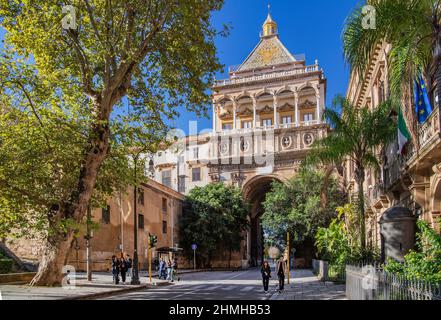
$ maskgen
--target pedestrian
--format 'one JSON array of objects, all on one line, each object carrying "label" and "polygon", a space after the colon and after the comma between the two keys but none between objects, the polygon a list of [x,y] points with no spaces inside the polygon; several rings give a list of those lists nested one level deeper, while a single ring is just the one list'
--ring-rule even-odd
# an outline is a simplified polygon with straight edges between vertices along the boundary
[{"label": "pedestrian", "polygon": [[281,293],[284,289],[285,276],[286,270],[285,261],[282,256],[277,263],[276,269],[276,273],[278,277],[279,283],[279,293]]},{"label": "pedestrian", "polygon": [[112,265],[113,283],[116,285],[120,284],[119,283],[119,270],[120,266],[119,265],[119,261],[114,254],[111,261]]},{"label": "pedestrian", "polygon": [[178,261],[176,257],[173,260],[172,264],[172,268],[174,277],[175,278],[179,281],[180,281],[180,279],[178,275]]},{"label": "pedestrian", "polygon": [[[161,279],[162,279],[164,275],[165,263],[163,259],[161,258],[159,262],[158,278]],[[164,278],[165,280],[165,277]]]},{"label": "pedestrian", "polygon": [[263,281],[264,291],[266,294],[268,292],[269,284],[269,280],[271,277],[271,269],[269,265],[268,261],[265,261],[263,265],[261,270],[262,276]]},{"label": "pedestrian", "polygon": [[169,259],[167,262],[167,280],[171,281],[171,282],[175,281],[173,279],[173,269],[171,260]]},{"label": "pedestrian", "polygon": [[126,280],[126,274],[128,269],[126,261],[123,256],[123,254],[121,254],[120,263],[120,271],[123,284],[125,284]]},{"label": "pedestrian", "polygon": [[128,253],[126,256],[127,273],[127,276],[129,276],[131,280],[132,278],[132,268],[133,262]]}]

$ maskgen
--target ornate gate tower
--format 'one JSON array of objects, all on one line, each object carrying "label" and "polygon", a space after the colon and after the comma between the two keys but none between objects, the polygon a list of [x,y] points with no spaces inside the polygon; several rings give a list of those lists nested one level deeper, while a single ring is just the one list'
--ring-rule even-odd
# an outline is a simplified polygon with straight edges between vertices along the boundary
[{"label": "ornate gate tower", "polygon": [[280,40],[277,24],[269,13],[262,30],[259,43],[241,65],[229,68],[229,79],[216,80],[213,90],[213,124],[212,153],[211,158],[218,161],[209,161],[209,175],[212,181],[222,181],[237,185],[243,189],[244,197],[253,206],[250,221],[251,229],[248,233],[241,254],[242,266],[259,265],[263,258],[263,231],[259,221],[263,210],[261,204],[273,181],[283,181],[295,175],[300,163],[315,140],[326,135],[329,128],[322,120],[326,95],[326,80],[317,60],[313,65],[308,66],[304,55],[292,55]]}]

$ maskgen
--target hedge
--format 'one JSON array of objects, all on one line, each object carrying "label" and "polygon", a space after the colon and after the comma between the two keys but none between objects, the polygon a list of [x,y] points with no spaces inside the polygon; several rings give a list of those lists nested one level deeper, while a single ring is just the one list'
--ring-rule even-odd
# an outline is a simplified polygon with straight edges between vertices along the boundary
[{"label": "hedge", "polygon": [[4,259],[0,258],[0,274],[10,273],[12,270],[13,264],[13,260],[9,259]]}]

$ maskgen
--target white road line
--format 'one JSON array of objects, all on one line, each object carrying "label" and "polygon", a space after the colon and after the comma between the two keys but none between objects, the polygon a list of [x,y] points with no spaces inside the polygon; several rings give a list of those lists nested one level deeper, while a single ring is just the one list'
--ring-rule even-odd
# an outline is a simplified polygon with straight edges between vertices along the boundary
[{"label": "white road line", "polygon": [[250,286],[246,286],[248,287],[245,287],[239,290],[242,292],[245,292],[250,291],[254,289],[254,287]]}]

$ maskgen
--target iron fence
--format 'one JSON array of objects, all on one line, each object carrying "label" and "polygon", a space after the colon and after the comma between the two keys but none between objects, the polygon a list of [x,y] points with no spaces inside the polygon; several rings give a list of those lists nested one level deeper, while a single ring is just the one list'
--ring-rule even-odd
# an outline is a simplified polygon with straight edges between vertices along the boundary
[{"label": "iron fence", "polygon": [[348,299],[353,300],[441,300],[441,284],[434,284],[426,281],[414,279],[408,279],[402,276],[388,273],[383,270],[377,265],[374,264],[368,265],[346,265],[346,295]]}]

